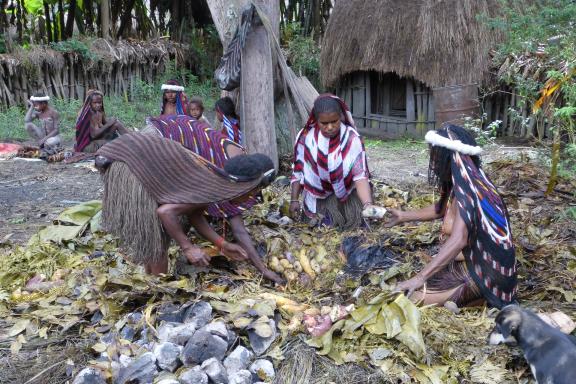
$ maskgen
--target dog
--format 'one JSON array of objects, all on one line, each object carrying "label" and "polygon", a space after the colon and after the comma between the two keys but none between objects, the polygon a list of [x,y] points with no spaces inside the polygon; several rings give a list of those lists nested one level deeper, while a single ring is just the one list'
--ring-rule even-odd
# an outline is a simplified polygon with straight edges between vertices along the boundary
[{"label": "dog", "polygon": [[495,326],[488,338],[488,344],[495,345],[503,343],[509,346],[519,346],[522,350],[525,358],[530,366],[532,374],[538,384],[571,384],[576,383],[576,338],[565,334],[547,324],[531,311],[522,308],[517,305],[508,305],[502,309],[495,319]]}]

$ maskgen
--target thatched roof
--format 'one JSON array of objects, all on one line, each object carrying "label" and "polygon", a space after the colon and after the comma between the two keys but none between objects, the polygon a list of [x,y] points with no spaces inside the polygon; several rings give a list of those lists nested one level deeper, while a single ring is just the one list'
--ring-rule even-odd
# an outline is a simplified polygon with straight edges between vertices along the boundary
[{"label": "thatched roof", "polygon": [[431,87],[482,82],[487,74],[490,61],[489,52],[497,39],[497,33],[486,26],[480,19],[485,15],[493,16],[498,8],[498,0],[338,0],[330,17],[321,52],[321,73],[324,86],[334,86],[343,75],[356,71],[394,72],[400,76],[418,79]]}]

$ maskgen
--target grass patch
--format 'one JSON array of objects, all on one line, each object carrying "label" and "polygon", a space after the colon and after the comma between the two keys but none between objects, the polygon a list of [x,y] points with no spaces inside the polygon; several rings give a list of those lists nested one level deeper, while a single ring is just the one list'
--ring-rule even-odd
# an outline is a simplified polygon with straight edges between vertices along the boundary
[{"label": "grass patch", "polygon": [[415,150],[425,149],[426,146],[423,140],[418,140],[410,138],[405,138],[389,140],[385,140],[369,138],[364,138],[365,147],[368,149],[377,149],[400,150],[408,150],[412,149]]}]

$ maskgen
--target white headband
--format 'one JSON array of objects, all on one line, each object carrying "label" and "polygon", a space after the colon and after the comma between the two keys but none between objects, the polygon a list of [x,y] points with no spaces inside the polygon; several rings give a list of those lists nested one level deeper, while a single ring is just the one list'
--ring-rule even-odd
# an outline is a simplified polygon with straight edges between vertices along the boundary
[{"label": "white headband", "polygon": [[50,99],[50,97],[48,96],[31,96],[30,99],[30,101],[38,101],[36,102],[49,101]]},{"label": "white headband", "polygon": [[440,146],[465,155],[477,156],[483,152],[482,148],[478,146],[473,146],[462,143],[460,140],[453,140],[439,135],[435,130],[431,130],[426,133],[425,137],[425,141],[433,146]]},{"label": "white headband", "polygon": [[168,90],[178,92],[182,92],[186,89],[182,86],[169,84],[162,84],[161,89],[162,90]]}]

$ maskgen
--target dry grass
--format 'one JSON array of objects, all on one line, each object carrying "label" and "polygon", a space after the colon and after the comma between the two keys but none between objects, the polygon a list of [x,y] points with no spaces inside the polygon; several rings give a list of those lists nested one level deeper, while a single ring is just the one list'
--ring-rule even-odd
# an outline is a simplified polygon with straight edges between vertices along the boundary
[{"label": "dry grass", "polygon": [[444,1],[388,0],[368,1],[350,0],[337,2],[332,12],[323,43],[321,62],[322,82],[327,86],[335,85],[341,76],[354,71],[365,71],[394,72],[403,77],[413,77],[433,87],[459,84],[480,83],[486,78],[490,61],[489,52],[499,35],[487,28],[479,18],[484,15],[493,16],[498,8],[498,0],[452,0]]}]

